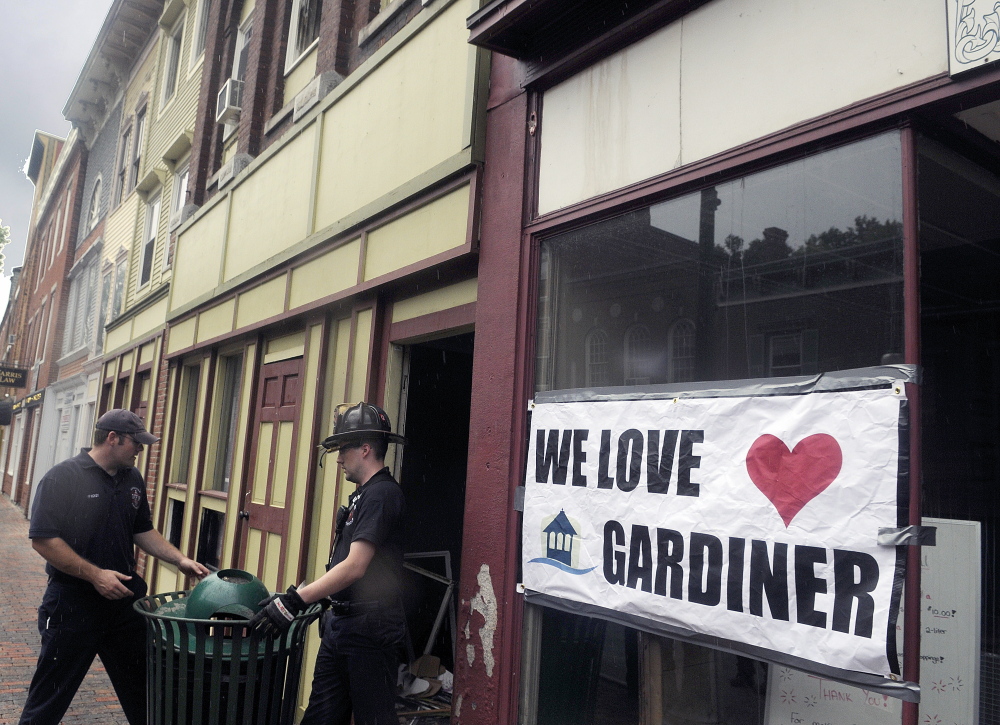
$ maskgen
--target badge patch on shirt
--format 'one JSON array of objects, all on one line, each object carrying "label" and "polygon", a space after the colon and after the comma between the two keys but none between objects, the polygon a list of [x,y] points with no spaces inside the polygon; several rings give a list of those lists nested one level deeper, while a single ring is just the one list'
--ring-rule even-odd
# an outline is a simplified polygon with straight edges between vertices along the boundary
[{"label": "badge patch on shirt", "polygon": [[134,509],[139,509],[142,493],[142,491],[136,487],[131,488],[131,494],[132,504]]}]

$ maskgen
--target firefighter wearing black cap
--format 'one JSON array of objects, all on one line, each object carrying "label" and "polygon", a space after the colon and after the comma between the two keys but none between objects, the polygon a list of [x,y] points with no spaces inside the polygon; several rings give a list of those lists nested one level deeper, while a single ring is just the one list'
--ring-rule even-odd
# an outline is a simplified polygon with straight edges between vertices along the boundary
[{"label": "firefighter wearing black cap", "polygon": [[337,462],[342,466],[346,479],[359,486],[337,518],[337,533],[326,573],[316,581],[272,598],[251,623],[262,630],[285,631],[294,617],[312,603],[329,596],[336,599],[321,624],[322,640],[316,663],[310,699],[301,725],[349,725],[353,713],[354,725],[398,725],[394,707],[399,656],[405,641],[405,619],[399,597],[403,563],[403,539],[404,494],[384,463],[388,443],[403,443],[402,437],[392,432],[389,420],[382,408],[363,402],[350,406],[341,406],[336,410],[334,433],[321,444],[328,451],[338,451]]},{"label": "firefighter wearing black cap", "polygon": [[115,408],[97,420],[93,448],[52,467],[40,481],[34,498],[29,534],[33,547],[45,560],[49,582],[37,615],[42,647],[20,721],[21,725],[57,724],[69,706],[96,655],[100,655],[128,721],[133,725],[146,722],[146,671],[145,626],[142,617],[132,609],[134,600],[146,594],[146,582],[135,572],[134,546],[178,567],[185,574],[201,577],[209,573],[204,566],[184,556],[152,527],[143,476],[134,466],[136,457],[145,447],[160,440],[146,431],[142,420],[131,411]]}]

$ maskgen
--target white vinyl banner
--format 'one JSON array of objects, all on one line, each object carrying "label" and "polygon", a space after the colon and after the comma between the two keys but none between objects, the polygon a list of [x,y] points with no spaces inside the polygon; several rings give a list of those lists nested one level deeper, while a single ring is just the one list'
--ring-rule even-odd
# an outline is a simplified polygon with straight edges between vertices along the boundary
[{"label": "white vinyl banner", "polygon": [[523,581],[527,590],[842,669],[887,677],[896,670],[893,589],[897,563],[896,548],[877,545],[878,529],[897,527],[901,385],[886,389],[769,396],[535,403],[532,410],[523,523]]}]

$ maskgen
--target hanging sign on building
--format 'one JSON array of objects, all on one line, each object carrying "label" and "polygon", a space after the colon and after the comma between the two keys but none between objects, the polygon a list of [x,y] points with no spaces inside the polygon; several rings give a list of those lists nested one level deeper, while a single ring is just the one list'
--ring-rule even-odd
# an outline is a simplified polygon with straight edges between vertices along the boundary
[{"label": "hanging sign on building", "polygon": [[996,7],[996,0],[947,0],[949,55],[949,72],[951,76],[1000,60],[1000,15]]},{"label": "hanging sign on building", "polygon": [[39,390],[29,395],[14,403],[12,407],[14,412],[17,412],[23,409],[29,409],[41,405],[44,394],[44,390]]},{"label": "hanging sign on building", "polygon": [[27,387],[27,370],[22,368],[18,368],[5,365],[0,365],[0,387],[23,388]]},{"label": "hanging sign on building", "polygon": [[583,400],[533,403],[523,518],[523,580],[529,599],[631,625],[854,681],[890,685],[899,673],[895,633],[904,562],[894,546],[878,546],[879,530],[896,528],[899,516],[901,411],[906,409],[902,384],[883,389],[754,396]]}]

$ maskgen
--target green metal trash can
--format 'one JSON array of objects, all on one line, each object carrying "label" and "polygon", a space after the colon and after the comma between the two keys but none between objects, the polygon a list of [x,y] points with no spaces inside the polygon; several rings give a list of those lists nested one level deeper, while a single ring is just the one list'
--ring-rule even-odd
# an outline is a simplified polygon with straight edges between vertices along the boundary
[{"label": "green metal trash can", "polygon": [[322,610],[317,603],[295,618],[287,632],[276,636],[263,636],[246,628],[248,620],[259,608],[258,602],[270,595],[265,586],[251,574],[237,569],[226,569],[208,576],[192,590],[147,596],[136,601],[134,607],[147,620],[147,648],[148,722],[152,725],[227,725],[244,724],[292,725],[299,686],[304,639],[308,625],[318,618]]}]

